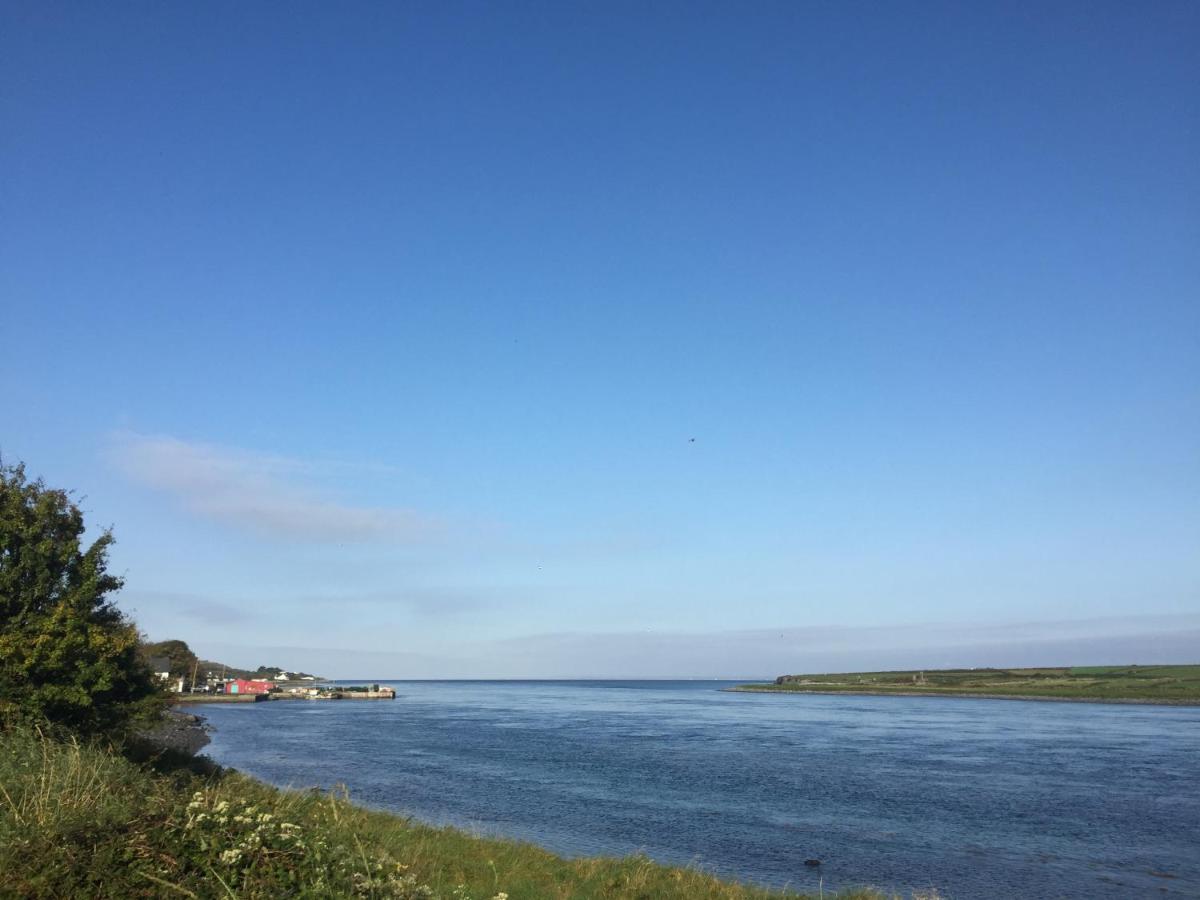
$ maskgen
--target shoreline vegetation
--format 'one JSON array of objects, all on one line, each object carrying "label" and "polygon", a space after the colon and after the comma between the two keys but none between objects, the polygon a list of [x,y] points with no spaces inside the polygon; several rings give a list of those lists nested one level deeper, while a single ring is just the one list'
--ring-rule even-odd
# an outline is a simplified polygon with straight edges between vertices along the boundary
[{"label": "shoreline vegetation", "polygon": [[[577,900],[694,900],[799,900],[813,895],[724,881],[698,868],[661,865],[643,856],[565,859],[528,843],[478,836],[354,805],[347,791],[281,790],[188,754],[137,743],[120,748],[50,734],[29,726],[11,725],[0,729],[0,895],[27,898],[152,898],[173,896],[197,898],[390,898],[394,900],[512,900],[554,898]],[[890,895],[866,889],[821,895],[844,900],[883,900]],[[933,892],[911,895],[918,900],[939,896]]]},{"label": "shoreline vegetation", "polygon": [[1200,705],[1200,665],[1131,665],[1046,668],[917,670],[793,675],[780,676],[772,683],[744,684],[724,689],[730,692],[836,694],[880,696],[937,696],[959,698],[1186,706]]}]

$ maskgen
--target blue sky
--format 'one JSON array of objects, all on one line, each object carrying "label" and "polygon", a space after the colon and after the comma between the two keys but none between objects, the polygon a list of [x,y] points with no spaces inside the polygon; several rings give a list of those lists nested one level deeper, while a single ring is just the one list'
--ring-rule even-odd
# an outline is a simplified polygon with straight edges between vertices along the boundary
[{"label": "blue sky", "polygon": [[76,487],[93,524],[114,526],[123,605],[154,638],[179,637],[232,663],[321,666],[328,675],[768,675],[817,667],[1178,659],[1200,643],[1200,85],[1195,57],[1200,11],[1194,3],[1087,3],[1048,4],[288,4],[3,4],[0,8],[0,384],[0,450],[56,485]]}]

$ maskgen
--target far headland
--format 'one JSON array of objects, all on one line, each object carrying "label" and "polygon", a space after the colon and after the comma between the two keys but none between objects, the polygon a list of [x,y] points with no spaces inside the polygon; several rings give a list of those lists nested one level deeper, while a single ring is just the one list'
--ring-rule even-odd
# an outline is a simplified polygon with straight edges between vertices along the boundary
[{"label": "far headland", "polygon": [[1002,669],[994,668],[865,672],[779,676],[773,683],[743,684],[726,690],[742,692],[845,694],[917,696],[931,695],[982,698],[1084,702],[1186,705],[1200,705],[1200,664],[1023,668]]}]

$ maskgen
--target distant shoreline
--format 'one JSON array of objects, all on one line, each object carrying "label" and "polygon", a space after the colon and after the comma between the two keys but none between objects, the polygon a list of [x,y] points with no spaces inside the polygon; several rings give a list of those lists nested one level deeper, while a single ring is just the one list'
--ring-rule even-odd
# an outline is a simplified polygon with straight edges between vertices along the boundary
[{"label": "distant shoreline", "polygon": [[854,689],[840,690],[812,690],[805,688],[780,688],[773,685],[757,687],[741,685],[719,689],[723,692],[766,694],[815,694],[829,696],[880,696],[931,697],[961,699],[1015,700],[1028,701],[1131,705],[1200,706],[1200,700],[1135,698],[1105,698],[1026,695],[940,691],[915,691]]}]

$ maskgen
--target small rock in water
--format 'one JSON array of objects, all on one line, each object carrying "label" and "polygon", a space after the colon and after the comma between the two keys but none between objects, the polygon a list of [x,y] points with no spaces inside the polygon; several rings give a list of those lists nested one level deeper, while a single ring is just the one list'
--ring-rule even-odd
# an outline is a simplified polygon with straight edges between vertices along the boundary
[{"label": "small rock in water", "polygon": [[817,867],[821,865],[821,860],[817,859],[807,859],[804,861],[804,865],[810,867]]}]

